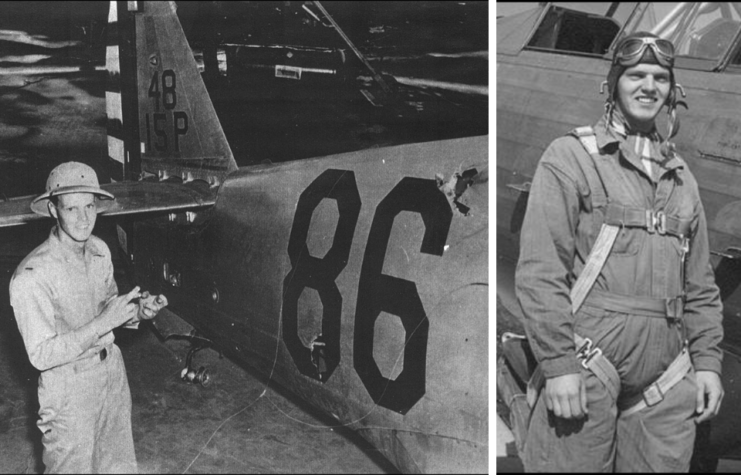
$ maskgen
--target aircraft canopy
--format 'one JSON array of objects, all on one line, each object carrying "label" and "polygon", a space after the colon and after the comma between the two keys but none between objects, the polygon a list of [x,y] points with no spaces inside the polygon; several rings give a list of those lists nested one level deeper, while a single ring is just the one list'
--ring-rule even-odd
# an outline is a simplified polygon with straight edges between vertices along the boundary
[{"label": "aircraft canopy", "polygon": [[679,68],[720,71],[732,66],[741,69],[741,41],[736,40],[741,34],[741,3],[723,2],[668,2],[586,3],[582,4],[558,2],[550,2],[519,14],[497,19],[497,53],[517,55],[521,49],[526,49],[611,58],[613,49],[620,38],[637,31],[648,31],[673,42],[678,56],[674,65]]},{"label": "aircraft canopy", "polygon": [[721,2],[651,2],[639,4],[619,37],[638,31],[647,31],[674,42],[678,58],[692,60],[689,64],[685,61],[685,65],[701,67],[702,62],[708,62],[719,67],[725,64],[741,64],[741,55],[737,49],[732,55],[731,48],[741,28],[741,3]]}]

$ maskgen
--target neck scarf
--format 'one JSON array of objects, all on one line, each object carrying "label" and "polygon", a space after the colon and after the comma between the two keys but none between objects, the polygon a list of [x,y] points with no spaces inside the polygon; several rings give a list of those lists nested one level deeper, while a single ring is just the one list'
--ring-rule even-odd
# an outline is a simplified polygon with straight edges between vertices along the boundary
[{"label": "neck scarf", "polygon": [[665,162],[665,159],[661,153],[661,138],[654,126],[649,133],[645,133],[632,129],[630,125],[618,108],[613,110],[609,128],[624,139],[629,149],[633,151],[640,159],[649,177],[653,179],[659,166]]}]

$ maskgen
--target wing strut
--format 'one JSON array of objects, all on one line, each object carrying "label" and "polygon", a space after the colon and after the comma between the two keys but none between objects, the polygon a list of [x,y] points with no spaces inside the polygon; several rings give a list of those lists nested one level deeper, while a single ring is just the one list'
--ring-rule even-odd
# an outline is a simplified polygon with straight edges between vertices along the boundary
[{"label": "wing strut", "polygon": [[357,48],[350,39],[330,15],[319,1],[315,1],[313,2],[332,25],[338,33],[359,59],[372,74],[374,79],[386,94],[390,94],[391,90],[379,73],[377,73],[364,56]]}]

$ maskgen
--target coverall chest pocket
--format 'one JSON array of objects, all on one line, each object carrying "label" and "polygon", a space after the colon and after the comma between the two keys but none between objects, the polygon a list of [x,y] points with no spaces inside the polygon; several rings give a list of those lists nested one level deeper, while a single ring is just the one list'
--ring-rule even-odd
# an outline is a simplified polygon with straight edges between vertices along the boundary
[{"label": "coverall chest pocket", "polygon": [[643,245],[643,241],[645,238],[645,232],[641,229],[622,227],[619,231],[615,240],[611,253],[611,255],[620,256],[633,256],[637,254]]}]

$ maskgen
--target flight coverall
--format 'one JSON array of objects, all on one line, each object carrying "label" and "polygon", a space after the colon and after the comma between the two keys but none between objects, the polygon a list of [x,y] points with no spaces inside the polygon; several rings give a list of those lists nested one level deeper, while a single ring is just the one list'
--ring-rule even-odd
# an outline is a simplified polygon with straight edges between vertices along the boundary
[{"label": "flight coverall", "polygon": [[[621,388],[619,401],[632,399],[662,374],[687,342],[694,369],[721,373],[722,306],[710,263],[706,220],[696,181],[683,160],[677,156],[652,165],[653,172],[650,176],[634,146],[637,138],[619,133],[602,118],[593,128],[601,160],[605,160],[601,177],[609,198],[625,206],[673,216],[688,224],[689,250],[683,267],[683,243],[680,238],[645,228],[622,226],[610,253],[582,308],[573,316],[569,291],[582,271],[603,222],[604,213],[591,205],[593,196],[582,167],[592,159],[580,141],[571,134],[557,139],[546,149],[534,175],[521,235],[521,252],[516,275],[516,291],[525,316],[524,326],[535,355],[546,378],[581,372],[587,386],[588,415],[581,419],[560,419],[546,409],[542,390],[534,408],[522,458],[527,471],[688,471],[695,435],[696,384],[692,370],[666,394],[663,401],[625,417],[596,375],[583,368],[575,355],[574,332],[592,340],[619,372]],[[683,318],[650,315],[641,310],[640,302],[675,298],[685,290]],[[658,142],[650,142],[653,157],[658,157]]]},{"label": "flight coverall", "polygon": [[131,397],[124,363],[111,331],[99,335],[95,325],[85,326],[101,313],[109,299],[118,295],[109,248],[101,239],[91,235],[85,245],[84,262],[57,237],[55,225],[48,239],[28,255],[19,265],[10,282],[10,301],[31,362],[40,372],[38,393],[40,419],[37,424],[43,435],[43,459],[47,473],[137,473],[137,468],[131,426]]}]

